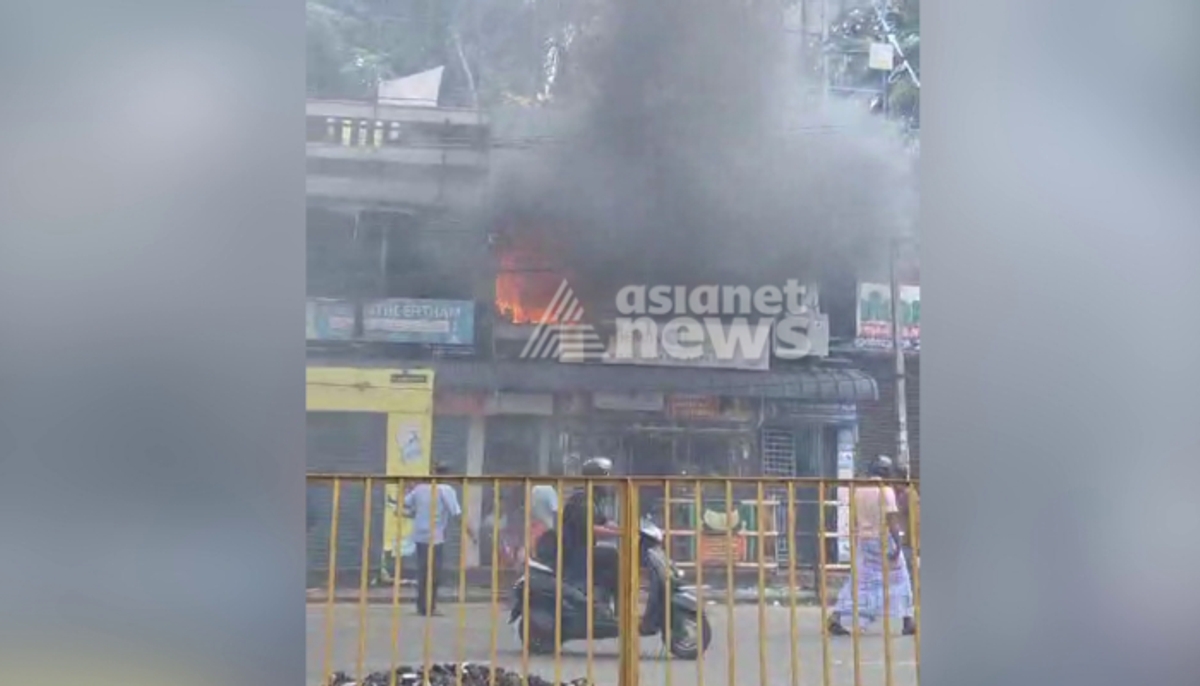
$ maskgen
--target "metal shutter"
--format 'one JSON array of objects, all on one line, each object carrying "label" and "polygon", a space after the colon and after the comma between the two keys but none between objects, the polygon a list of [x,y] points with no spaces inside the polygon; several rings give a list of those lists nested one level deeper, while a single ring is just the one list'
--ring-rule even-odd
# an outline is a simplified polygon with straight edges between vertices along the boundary
[{"label": "metal shutter", "polygon": [[[311,472],[382,475],[385,471],[386,457],[387,418],[383,413],[308,412],[306,418],[307,439],[306,468]],[[356,483],[341,483],[337,538],[337,585],[342,586],[356,586],[360,581],[362,569],[364,487]],[[308,582],[310,586],[326,585],[329,571],[329,540],[332,512],[332,486],[328,483],[308,485],[307,498],[311,515],[315,520],[307,534]],[[382,553],[382,526],[384,510],[384,490],[382,483],[373,489],[370,515],[371,519],[369,567],[369,578],[377,577]]]},{"label": "metal shutter", "polygon": [[[890,358],[884,359],[862,360],[863,369],[872,375],[877,381],[879,392],[879,400],[859,402],[859,430],[858,457],[865,459],[884,454],[895,457],[896,453],[897,427],[898,421],[896,417],[894,363]],[[913,478],[919,478],[920,452],[920,373],[919,357],[906,357],[906,385],[910,462]]]},{"label": "metal shutter", "polygon": [[[470,421],[470,417],[448,416],[435,416],[433,424],[432,455],[434,461],[445,465],[449,470],[451,475],[462,475],[466,473],[468,436]],[[448,527],[444,552],[444,568],[447,574],[454,573],[453,587],[457,588],[457,572],[461,550],[461,529],[456,521]],[[460,502],[465,508],[466,494],[456,488]]]}]

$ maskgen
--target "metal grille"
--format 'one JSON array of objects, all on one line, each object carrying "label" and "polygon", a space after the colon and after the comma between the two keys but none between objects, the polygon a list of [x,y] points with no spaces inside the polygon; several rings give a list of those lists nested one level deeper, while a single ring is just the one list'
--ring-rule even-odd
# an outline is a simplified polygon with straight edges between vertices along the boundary
[{"label": "metal grille", "polygon": [[773,430],[763,430],[762,439],[762,475],[767,476],[778,476],[789,477],[795,475],[796,450],[795,437],[791,431]]},{"label": "metal grille", "polygon": [[[792,431],[768,430],[762,432],[762,476],[792,477],[796,474],[796,446],[795,435]],[[787,488],[765,487],[764,494],[778,503],[774,509],[776,521],[776,531],[787,532],[788,528],[787,515]],[[781,566],[789,563],[791,543],[786,534],[775,536],[776,546],[776,558]]]}]

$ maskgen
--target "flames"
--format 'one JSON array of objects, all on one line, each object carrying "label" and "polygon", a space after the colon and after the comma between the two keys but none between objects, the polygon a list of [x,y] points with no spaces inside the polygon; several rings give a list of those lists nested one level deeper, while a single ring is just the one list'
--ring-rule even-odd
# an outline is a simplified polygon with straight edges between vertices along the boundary
[{"label": "flames", "polygon": [[[529,242],[522,245],[506,245],[500,252],[495,291],[495,308],[501,319],[517,324],[536,323],[542,321],[551,302],[564,277],[561,271],[554,268],[544,256],[545,251],[536,244]],[[547,321],[554,321],[556,317],[551,316]]]}]

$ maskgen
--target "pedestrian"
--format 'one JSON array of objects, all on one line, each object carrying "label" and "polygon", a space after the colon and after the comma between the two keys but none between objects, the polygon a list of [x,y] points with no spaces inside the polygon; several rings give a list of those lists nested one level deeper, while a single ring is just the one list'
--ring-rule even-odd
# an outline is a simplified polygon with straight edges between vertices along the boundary
[{"label": "pedestrian", "polygon": [[[893,488],[881,482],[867,486],[859,486],[854,491],[855,516],[852,525],[852,544],[856,546],[856,570],[839,591],[835,609],[829,618],[828,629],[833,635],[847,635],[851,633],[842,623],[843,617],[850,616],[854,625],[861,628],[884,614],[885,555],[887,570],[887,609],[893,618],[902,619],[904,635],[913,635],[916,629],[912,618],[913,604],[911,581],[901,545],[899,510]],[[873,481],[893,477],[892,460],[886,456],[879,456],[868,469],[867,474]],[[854,617],[855,604],[853,582],[855,575],[857,579],[857,617]]]},{"label": "pedestrian", "polygon": [[534,550],[534,558],[543,563],[553,565],[555,560],[542,560],[537,551],[537,545],[545,532],[557,529],[558,503],[558,494],[554,485],[540,484],[532,487],[530,494],[531,506],[531,515],[529,539],[534,544],[525,546],[527,550]]},{"label": "pedestrian", "polygon": [[906,562],[909,575],[914,587],[914,603],[915,601],[915,592],[918,570],[918,551],[916,550],[920,511],[919,496],[915,482],[911,481],[911,476],[906,472],[903,476],[909,482],[897,492],[897,500],[901,530],[901,539],[903,555]]},{"label": "pedestrian", "polygon": [[[412,538],[415,548],[417,567],[417,592],[415,602],[417,614],[424,616],[439,616],[436,608],[437,594],[441,579],[444,560],[444,545],[448,523],[453,518],[461,517],[462,513],[456,492],[451,485],[443,483],[437,484],[436,499],[430,483],[421,483],[414,488],[404,497],[404,514],[413,520]],[[443,476],[449,473],[444,465],[436,464],[433,471],[435,476]],[[472,542],[477,541],[477,533],[468,523],[467,533]]]}]

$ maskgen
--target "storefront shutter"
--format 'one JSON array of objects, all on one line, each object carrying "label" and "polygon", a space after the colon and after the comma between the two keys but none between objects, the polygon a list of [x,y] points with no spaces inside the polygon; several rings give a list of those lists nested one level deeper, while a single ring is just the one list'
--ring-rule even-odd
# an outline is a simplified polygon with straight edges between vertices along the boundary
[{"label": "storefront shutter", "polygon": [[[470,418],[457,416],[435,416],[433,424],[432,456],[434,461],[447,467],[451,475],[462,475],[466,474],[468,434]],[[448,527],[444,552],[445,558],[445,568],[448,574],[454,571],[453,587],[457,589],[457,572],[461,551],[461,526],[455,521]],[[461,505],[466,508],[466,495],[461,488],[456,488]]]},{"label": "storefront shutter", "polygon": [[[379,475],[385,473],[386,415],[374,413],[308,412],[306,418],[307,439],[306,468],[308,472]],[[337,582],[339,586],[357,586],[361,579],[364,524],[363,511],[365,490],[362,483],[344,481],[341,486],[337,538]],[[323,586],[328,583],[332,492],[331,482],[308,484],[307,492],[309,516],[313,519],[307,533],[308,581],[310,586]],[[384,490],[382,484],[373,489],[371,508],[370,554],[368,575],[371,580],[378,574],[382,551],[382,527],[384,507]]]}]

